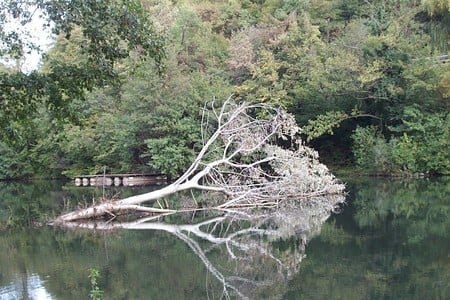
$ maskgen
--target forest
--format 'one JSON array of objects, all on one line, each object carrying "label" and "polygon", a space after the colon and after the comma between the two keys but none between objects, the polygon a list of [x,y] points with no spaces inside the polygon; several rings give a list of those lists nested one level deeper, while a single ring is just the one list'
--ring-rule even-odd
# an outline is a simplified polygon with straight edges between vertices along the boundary
[{"label": "forest", "polygon": [[[49,20],[60,20],[53,27],[56,39],[36,70],[27,72],[23,70],[24,46],[14,34],[0,30],[0,56],[9,59],[0,61],[0,126],[0,179],[52,178],[82,174],[117,173],[163,173],[175,179],[191,164],[201,147],[202,109],[213,100],[222,103],[232,95],[236,102],[261,103],[283,108],[294,115],[305,144],[319,151],[321,160],[332,169],[372,175],[419,176],[450,174],[450,2],[443,0],[269,0],[219,1],[189,0],[95,1],[66,1],[68,7],[58,8],[56,2],[39,0],[36,7],[45,8]],[[5,22],[5,15],[20,11],[20,1],[3,1],[0,22]]]}]

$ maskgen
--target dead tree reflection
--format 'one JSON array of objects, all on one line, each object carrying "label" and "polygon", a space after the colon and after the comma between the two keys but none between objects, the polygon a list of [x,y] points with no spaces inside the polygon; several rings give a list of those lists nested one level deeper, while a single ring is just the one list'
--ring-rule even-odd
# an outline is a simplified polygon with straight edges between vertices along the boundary
[{"label": "dead tree reflection", "polygon": [[161,216],[144,218],[130,222],[114,223],[103,222],[65,223],[64,226],[104,230],[123,229],[160,230],[171,233],[187,244],[200,259],[210,274],[220,283],[221,289],[220,293],[222,298],[228,299],[236,297],[244,299],[254,299],[265,298],[276,299],[281,297],[284,292],[288,282],[298,271],[302,260],[305,256],[305,244],[319,233],[321,226],[331,214],[346,198],[342,195],[332,195],[330,196],[321,196],[302,201],[298,199],[281,203],[279,207],[259,209],[253,208],[223,211],[208,211],[209,217],[205,218],[200,221],[186,224],[173,224],[165,222]]}]

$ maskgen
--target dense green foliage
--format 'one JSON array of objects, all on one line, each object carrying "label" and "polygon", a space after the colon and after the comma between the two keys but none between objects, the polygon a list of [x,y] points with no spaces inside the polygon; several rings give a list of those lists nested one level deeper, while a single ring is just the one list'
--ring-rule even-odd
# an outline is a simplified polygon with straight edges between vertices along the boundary
[{"label": "dense green foliage", "polygon": [[[45,20],[44,28],[36,28],[37,31],[50,27],[53,34],[60,36],[54,49],[67,52],[66,40],[72,42],[72,52],[63,56],[51,55],[47,56],[45,69],[39,71],[23,72],[20,66],[9,70],[0,70],[0,103],[2,107],[0,114],[1,138],[15,140],[20,138],[16,122],[24,123],[27,127],[37,111],[43,106],[57,120],[77,120],[78,112],[73,106],[74,101],[84,99],[87,91],[91,91],[96,87],[103,87],[109,84],[118,84],[120,63],[130,57],[142,59],[152,57],[161,70],[164,54],[162,37],[157,34],[144,9],[139,1],[106,0],[102,1],[56,1],[38,0],[26,2],[11,0],[3,0],[0,7],[0,57],[12,59],[19,62],[28,52],[41,50],[38,44],[26,38],[33,33],[20,31],[20,27],[30,23],[33,18]],[[7,28],[10,23],[13,29]]]},{"label": "dense green foliage", "polygon": [[450,115],[439,113],[424,115],[417,109],[410,108],[404,113],[405,117],[401,124],[390,129],[394,132],[399,132],[403,135],[396,137],[392,137],[388,142],[377,127],[358,127],[353,135],[354,146],[353,150],[357,164],[374,173],[395,173],[400,174],[425,173],[429,172],[441,174],[450,174],[450,154],[446,149],[450,149]]},{"label": "dense green foliage", "polygon": [[[60,35],[40,69],[27,75],[9,68],[3,68],[0,79],[3,109],[0,118],[4,130],[0,147],[0,177],[13,177],[102,172],[105,166],[111,172],[163,172],[174,178],[188,165],[201,145],[200,125],[204,103],[216,99],[220,102],[233,92],[238,100],[270,103],[281,106],[293,113],[304,130],[305,138],[329,164],[356,164],[368,172],[401,174],[422,173],[450,174],[449,144],[450,70],[448,60],[450,24],[448,3],[444,1],[346,1],[342,0],[296,1],[156,1],[144,0],[141,6],[132,1],[127,3],[127,12],[138,19],[146,12],[155,21],[130,28],[119,1],[69,2],[81,6],[80,10],[53,11],[46,1],[37,1],[49,18],[60,16],[63,21],[53,28]],[[162,41],[156,31],[164,32],[166,47],[162,54]],[[155,57],[152,61],[139,60],[140,55]],[[54,121],[72,119],[68,124]],[[166,69],[159,75],[163,63]]]}]

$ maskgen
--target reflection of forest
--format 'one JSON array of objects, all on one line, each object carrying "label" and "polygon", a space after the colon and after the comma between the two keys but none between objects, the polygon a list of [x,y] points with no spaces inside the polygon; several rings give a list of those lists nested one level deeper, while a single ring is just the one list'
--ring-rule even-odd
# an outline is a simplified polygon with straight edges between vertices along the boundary
[{"label": "reflection of forest", "polygon": [[290,283],[287,299],[450,299],[450,243],[450,178],[432,179],[397,181],[382,179],[366,179],[349,184],[350,195],[348,199],[349,204],[340,215],[333,216],[322,228],[320,236],[312,240],[308,245],[308,259],[304,260],[301,270]]},{"label": "reflection of forest", "polygon": [[[307,203],[298,202],[286,203],[275,210],[243,210],[218,215],[197,217],[185,224],[139,220],[135,222],[95,224],[96,231],[63,230],[47,228],[9,232],[0,234],[0,260],[9,262],[2,267],[3,271],[0,286],[9,286],[17,274],[37,274],[46,279],[45,286],[48,292],[57,298],[76,299],[88,294],[90,288],[86,270],[91,267],[98,268],[102,276],[99,281],[107,299],[153,298],[164,299],[203,298],[207,295],[214,297],[218,296],[247,298],[279,298],[284,293],[288,281],[298,270],[303,257],[305,243],[320,232],[320,228],[336,204],[344,200],[343,195],[330,198],[316,198]],[[98,231],[107,228],[148,229],[143,231]],[[192,219],[188,216],[180,219]],[[168,219],[174,221],[173,215]]]},{"label": "reflection of forest", "polygon": [[53,299],[52,295],[48,293],[44,285],[44,281],[38,275],[34,274],[30,274],[25,277],[19,277],[15,278],[11,284],[7,286],[0,288],[0,293],[1,299],[46,299],[50,300]]},{"label": "reflection of forest", "polygon": [[204,268],[200,265],[196,256],[174,237],[160,232],[128,232],[102,234],[98,232],[75,232],[41,228],[30,232],[15,232],[10,234],[2,233],[0,237],[0,258],[2,265],[0,286],[8,286],[19,273],[25,276],[32,273],[39,274],[41,278],[45,278],[45,286],[48,292],[58,299],[86,299],[89,294],[90,288],[88,276],[88,269],[95,266],[100,272],[99,285],[105,292],[105,299],[172,299],[181,299],[190,294],[194,297],[202,297],[205,291],[204,286]]},{"label": "reflection of forest", "polygon": [[[185,243],[200,260],[205,267],[210,278],[205,286],[210,293],[226,298],[235,297],[256,299],[263,298],[278,299],[284,292],[288,281],[298,270],[304,256],[305,244],[314,236],[320,233],[320,228],[333,210],[344,201],[345,197],[341,195],[298,199],[280,203],[277,208],[243,208],[219,213],[208,211],[202,211],[203,216],[195,218],[196,213],[177,216],[165,219],[152,216],[131,221],[123,222],[101,222],[63,223],[67,227],[102,230],[127,229],[152,230],[165,231],[175,236]],[[210,199],[211,195],[207,193],[203,195]],[[183,224],[183,219],[191,221]],[[220,287],[215,287],[218,283]]]},{"label": "reflection of forest", "polygon": [[[450,296],[449,242],[450,178],[429,180],[393,181],[370,179],[349,183],[349,196],[342,212],[325,222],[329,212],[293,206],[281,207],[276,213],[265,211],[253,215],[252,222],[247,218],[251,215],[206,216],[198,214],[194,219],[187,216],[175,225],[173,217],[168,218],[170,230],[147,230],[85,231],[44,227],[33,229],[28,227],[0,231],[0,295],[15,288],[15,293],[32,293],[39,286],[30,284],[30,278],[41,285],[40,289],[57,299],[86,299],[90,289],[87,269],[94,267],[100,271],[99,286],[105,293],[105,299],[199,299],[219,297],[223,291],[223,284],[192,248],[198,246],[210,264],[238,291],[249,298],[320,299],[446,299]],[[45,199],[51,198],[42,188],[39,202],[44,207],[55,207],[55,203]],[[225,242],[217,243],[194,231],[198,229]],[[0,204],[3,216],[14,195],[10,192],[7,206],[5,200]],[[31,189],[25,194],[38,196]],[[143,222],[130,225],[145,227]],[[189,244],[178,235],[190,239]],[[234,290],[228,287],[232,296]]]},{"label": "reflection of forest", "polygon": [[120,196],[124,197],[150,191],[158,187],[153,186],[119,189],[113,187],[103,190],[100,188],[90,187],[81,189],[74,186],[72,182],[42,180],[31,183],[25,182],[4,182],[0,181],[0,229],[10,227],[33,226],[40,223],[44,223],[50,219],[54,218],[63,209],[75,208],[77,204],[82,205],[92,204],[93,199],[99,199],[104,194],[108,196]]}]

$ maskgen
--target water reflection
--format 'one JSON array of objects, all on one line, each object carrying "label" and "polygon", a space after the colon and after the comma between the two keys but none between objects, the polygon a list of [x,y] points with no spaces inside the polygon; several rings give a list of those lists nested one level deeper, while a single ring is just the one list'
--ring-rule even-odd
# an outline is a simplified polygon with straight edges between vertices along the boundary
[{"label": "water reflection", "polygon": [[140,187],[123,189],[111,187],[107,189],[89,187],[83,188],[76,188],[72,182],[58,181],[48,181],[42,180],[31,183],[23,182],[4,182],[0,181],[0,229],[8,227],[17,227],[38,226],[53,218],[63,210],[74,209],[79,205],[85,206],[91,204],[96,199],[107,196],[124,197],[157,189],[159,187]]},{"label": "water reflection", "polygon": [[348,205],[341,214],[333,216],[322,228],[321,234],[308,244],[308,259],[303,262],[301,270],[290,283],[284,299],[450,299],[450,178],[442,178],[415,180],[392,180],[377,178],[361,179],[349,184]]},{"label": "water reflection", "polygon": [[[113,224],[97,223],[97,230],[84,230],[43,226],[37,228],[35,218],[43,213],[48,215],[61,210],[66,198],[74,203],[82,199],[91,200],[94,194],[101,197],[102,190],[74,189],[54,184],[39,186],[0,183],[0,223],[17,219],[17,226],[0,226],[0,275],[0,299],[32,299],[38,295],[46,299],[87,299],[91,288],[87,269],[94,267],[100,271],[99,286],[105,293],[103,299],[218,299],[225,294],[260,299],[450,299],[450,177],[430,180],[393,181],[377,179],[369,179],[348,181],[349,195],[341,213],[328,216],[334,204],[343,199],[296,204],[291,203],[274,210],[264,210],[186,214],[150,220],[142,219]],[[126,231],[119,228],[135,228]]]},{"label": "water reflection", "polygon": [[24,277],[17,277],[8,285],[4,287],[0,288],[0,298],[3,300],[30,299],[37,300],[41,300],[54,299],[50,293],[46,289],[44,285],[45,281],[42,280],[38,274],[31,274]]},{"label": "water reflection", "polygon": [[[216,279],[221,286],[218,296],[228,298],[237,296],[243,299],[257,299],[264,298],[277,299],[281,297],[289,280],[298,272],[301,262],[305,255],[305,245],[312,238],[320,233],[321,226],[335,209],[345,200],[345,196],[337,195],[326,197],[317,197],[309,200],[297,199],[283,203],[279,207],[268,209],[245,209],[216,213],[208,212],[202,215],[199,221],[192,221],[184,224],[166,222],[160,218],[150,217],[128,222],[115,223],[111,222],[98,222],[66,223],[66,227],[102,230],[124,229],[165,231],[175,236],[186,244],[205,266],[210,275]],[[214,283],[206,290],[213,290]]]}]

